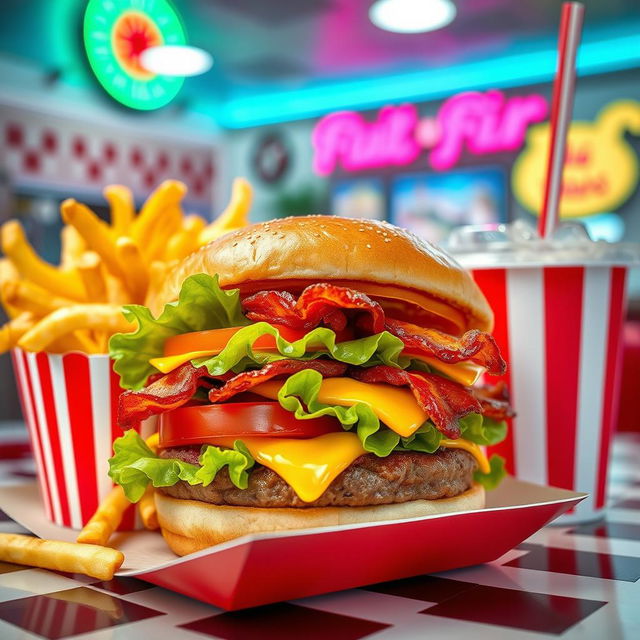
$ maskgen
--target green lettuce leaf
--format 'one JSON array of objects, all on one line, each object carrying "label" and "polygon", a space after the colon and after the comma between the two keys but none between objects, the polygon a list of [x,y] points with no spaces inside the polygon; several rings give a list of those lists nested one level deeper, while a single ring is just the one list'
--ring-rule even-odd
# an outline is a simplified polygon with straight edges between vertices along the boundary
[{"label": "green lettuce leaf", "polygon": [[109,459],[109,475],[116,484],[122,486],[126,497],[132,502],[137,502],[142,496],[150,482],[153,487],[174,486],[180,479],[192,485],[208,486],[213,480],[220,469],[227,466],[230,478],[236,487],[246,489],[248,485],[248,471],[254,464],[254,459],[241,441],[236,441],[233,449],[222,449],[209,445],[203,445],[198,466],[178,460],[159,458],[146,444],[136,431],[130,430],[114,441],[114,456]]},{"label": "green lettuce leaf", "polygon": [[[273,361],[285,359],[309,360],[328,355],[335,360],[353,365],[362,365],[385,364],[397,367],[408,365],[408,359],[399,355],[404,347],[401,340],[386,331],[360,339],[337,343],[335,331],[321,327],[314,329],[297,341],[290,342],[281,337],[278,329],[265,322],[259,322],[242,328],[232,336],[223,350],[217,355],[192,360],[195,366],[205,365],[212,376],[220,375],[230,370],[237,372],[243,371],[248,367],[261,367]],[[251,349],[257,339],[265,335],[270,335],[275,338],[277,353],[272,353]],[[315,347],[323,347],[323,352],[310,350]]]},{"label": "green lettuce leaf", "polygon": [[505,458],[495,454],[489,458],[490,472],[486,474],[479,471],[474,472],[474,480],[484,486],[484,489],[491,490],[495,489],[506,475],[505,462]]},{"label": "green lettuce leaf", "polygon": [[150,375],[157,372],[149,362],[150,358],[161,357],[166,339],[176,335],[196,331],[248,325],[248,321],[243,314],[240,302],[239,290],[222,290],[218,283],[218,275],[197,274],[185,279],[177,301],[166,305],[158,318],[154,318],[149,309],[140,305],[126,305],[122,312],[129,321],[137,321],[138,328],[134,333],[116,334],[111,338],[109,345],[111,357],[115,360],[114,368],[121,378],[121,385],[128,389],[141,389]]},{"label": "green lettuce leaf", "polygon": [[505,439],[507,431],[507,425],[505,421],[497,421],[479,414],[473,413],[460,419],[459,423],[462,433],[462,437],[475,443],[484,446],[497,444]]}]

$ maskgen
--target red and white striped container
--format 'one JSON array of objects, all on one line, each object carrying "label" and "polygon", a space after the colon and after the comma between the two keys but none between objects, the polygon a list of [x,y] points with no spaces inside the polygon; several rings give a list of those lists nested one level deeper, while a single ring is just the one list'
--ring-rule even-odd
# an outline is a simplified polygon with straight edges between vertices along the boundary
[{"label": "red and white striped container", "polygon": [[[37,468],[37,473],[47,517],[56,524],[79,529],[90,519],[102,498],[110,491],[113,485],[108,475],[108,459],[112,454],[112,441],[123,432],[115,423],[118,398],[121,392],[118,375],[113,371],[112,362],[107,355],[30,353],[14,348],[12,358],[24,416],[29,432]],[[140,527],[137,511],[133,507],[127,510],[119,529],[124,531]]]},{"label": "red and white striped container", "polygon": [[530,265],[472,269],[473,275],[495,312],[494,335],[509,368],[504,378],[511,392],[511,403],[517,412],[506,440],[492,449],[506,458],[508,470],[522,480],[589,493],[588,497],[571,513],[563,517],[564,521],[589,521],[601,516],[605,506],[607,475],[611,437],[617,415],[620,384],[622,333],[626,298],[625,294],[626,266],[606,265],[586,266]]}]

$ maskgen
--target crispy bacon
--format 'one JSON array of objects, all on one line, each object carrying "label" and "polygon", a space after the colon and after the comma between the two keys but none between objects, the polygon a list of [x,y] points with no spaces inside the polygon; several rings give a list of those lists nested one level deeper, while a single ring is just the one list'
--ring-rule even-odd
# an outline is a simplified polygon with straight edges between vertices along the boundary
[{"label": "crispy bacon", "polygon": [[190,363],[186,363],[157,379],[142,390],[125,392],[120,396],[118,410],[118,423],[125,429],[133,426],[149,417],[181,406],[190,400],[199,387],[211,387],[210,377],[205,365],[197,368]]},{"label": "crispy bacon", "polygon": [[261,291],[245,299],[243,305],[247,317],[254,321],[276,322],[297,329],[310,330],[322,324],[338,331],[344,330],[347,320],[344,309],[356,310],[367,314],[372,333],[378,333],[384,330],[385,315],[381,306],[366,295],[349,288],[337,286],[326,283],[321,283],[307,286],[296,300],[289,292],[269,291]]},{"label": "crispy bacon", "polygon": [[514,417],[515,413],[509,403],[509,393],[503,380],[494,385],[486,385],[478,387],[472,389],[474,395],[481,405],[483,415],[499,421],[509,418]]},{"label": "crispy bacon", "polygon": [[434,329],[423,328],[412,324],[388,318],[386,322],[386,329],[402,340],[409,354],[413,353],[431,356],[447,363],[456,363],[466,361],[470,361],[486,368],[488,373],[495,375],[503,375],[506,370],[506,365],[492,336],[478,330],[467,331],[461,338],[453,337]]},{"label": "crispy bacon", "polygon": [[449,438],[459,438],[461,434],[458,423],[459,419],[472,412],[481,413],[481,405],[469,390],[458,383],[434,374],[419,372],[410,372],[385,365],[379,365],[367,369],[357,368],[350,369],[350,373],[354,378],[366,383],[376,383],[380,382],[398,386],[409,386],[418,403],[428,415],[438,430]]},{"label": "crispy bacon", "polygon": [[295,360],[280,360],[266,365],[258,370],[247,371],[239,374],[230,379],[221,387],[209,390],[209,399],[212,403],[223,402],[241,392],[245,392],[258,385],[279,375],[290,375],[305,369],[312,369],[321,373],[323,377],[335,377],[344,374],[347,369],[347,365],[336,361],[324,360],[301,361]]}]

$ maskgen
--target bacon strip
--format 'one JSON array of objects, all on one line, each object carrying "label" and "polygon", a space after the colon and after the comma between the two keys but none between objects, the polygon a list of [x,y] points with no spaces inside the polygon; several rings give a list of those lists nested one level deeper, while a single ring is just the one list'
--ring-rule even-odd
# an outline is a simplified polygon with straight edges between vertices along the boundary
[{"label": "bacon strip", "polygon": [[280,360],[266,365],[258,370],[246,371],[231,378],[222,387],[209,390],[209,400],[213,403],[225,401],[239,393],[245,392],[258,385],[279,375],[290,375],[305,369],[312,369],[321,373],[324,378],[340,376],[346,372],[348,365],[336,361],[324,360],[303,361],[291,360]]},{"label": "bacon strip", "polygon": [[494,385],[486,385],[472,389],[474,395],[481,405],[482,409],[482,415],[500,421],[509,418],[514,417],[515,413],[509,403],[509,396],[507,388],[503,380]]},{"label": "bacon strip", "polygon": [[409,354],[430,356],[447,363],[470,361],[484,367],[493,375],[502,375],[506,369],[506,365],[492,336],[478,330],[467,331],[461,338],[456,338],[435,329],[423,328],[413,324],[385,317],[385,313],[381,306],[364,294],[348,288],[323,283],[306,287],[297,299],[289,292],[263,291],[244,299],[243,306],[247,317],[252,320],[283,324],[296,329],[310,330],[322,324],[336,331],[342,331],[348,322],[344,309],[356,310],[361,312],[356,320],[357,327],[368,334],[379,333],[385,329],[403,341]]},{"label": "bacon strip", "polygon": [[466,361],[470,361],[486,368],[488,373],[495,375],[503,375],[506,370],[506,362],[502,359],[497,344],[492,336],[478,330],[467,331],[461,338],[453,337],[434,329],[423,328],[412,324],[388,318],[386,322],[386,329],[391,333],[401,339],[405,345],[408,354],[412,353],[434,357],[446,363],[456,363]]},{"label": "bacon strip", "polygon": [[343,309],[351,309],[361,311],[369,315],[369,321],[372,333],[378,333],[384,330],[385,315],[381,306],[366,295],[349,288],[337,286],[326,283],[321,283],[307,286],[296,300],[293,295],[287,292],[271,291],[261,291],[243,300],[243,307],[247,317],[254,321],[276,322],[297,329],[310,330],[322,324],[338,331],[344,330],[347,322]]},{"label": "bacon strip", "polygon": [[409,386],[419,405],[429,416],[431,420],[439,431],[449,438],[459,438],[461,434],[458,423],[459,419],[470,413],[481,413],[481,405],[471,392],[460,384],[437,375],[421,372],[410,372],[385,365],[379,365],[367,369],[353,368],[350,371],[351,376],[360,381],[370,383],[382,382],[396,386]]},{"label": "bacon strip", "polygon": [[181,406],[190,400],[199,387],[210,387],[209,376],[206,366],[195,367],[188,362],[159,378],[143,389],[136,391],[126,391],[120,395],[118,410],[118,423],[125,429],[133,426],[149,417]]}]

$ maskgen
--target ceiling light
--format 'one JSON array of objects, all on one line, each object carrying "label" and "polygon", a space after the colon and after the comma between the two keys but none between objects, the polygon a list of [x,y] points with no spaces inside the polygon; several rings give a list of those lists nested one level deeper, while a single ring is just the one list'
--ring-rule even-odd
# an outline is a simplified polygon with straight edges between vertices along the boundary
[{"label": "ceiling light", "polygon": [[432,31],[442,28],[452,22],[456,15],[456,8],[451,0],[379,0],[370,7],[369,16],[372,23],[381,29],[399,33],[418,33]]},{"label": "ceiling light", "polygon": [[146,70],[159,75],[172,76],[194,76],[204,73],[210,69],[213,63],[213,58],[209,53],[196,47],[176,45],[163,45],[146,48],[140,55],[140,64]]}]

